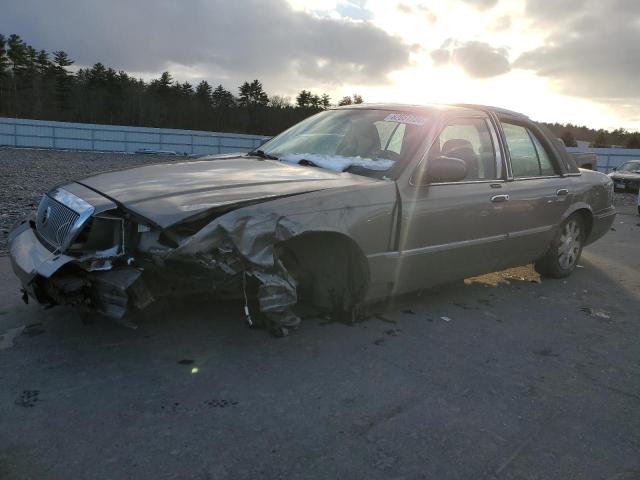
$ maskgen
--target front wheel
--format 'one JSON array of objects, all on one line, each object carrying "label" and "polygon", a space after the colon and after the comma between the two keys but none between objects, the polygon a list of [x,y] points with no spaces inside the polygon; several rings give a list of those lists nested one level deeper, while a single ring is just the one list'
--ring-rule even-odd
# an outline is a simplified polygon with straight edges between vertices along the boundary
[{"label": "front wheel", "polygon": [[585,237],[584,223],[579,215],[573,215],[564,221],[554,238],[546,255],[534,263],[537,272],[544,276],[552,278],[564,278],[568,276],[575,270],[583,248]]}]

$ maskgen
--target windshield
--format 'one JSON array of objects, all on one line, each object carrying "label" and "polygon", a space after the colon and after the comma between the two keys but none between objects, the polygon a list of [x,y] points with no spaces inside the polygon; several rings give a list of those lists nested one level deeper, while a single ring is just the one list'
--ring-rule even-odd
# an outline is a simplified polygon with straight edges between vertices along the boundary
[{"label": "windshield", "polygon": [[623,172],[631,172],[636,173],[640,172],[640,162],[628,162],[619,167],[618,171]]},{"label": "windshield", "polygon": [[341,172],[346,171],[357,174],[381,178],[390,174],[391,170],[400,166],[413,155],[424,133],[427,117],[401,112],[369,109],[341,109],[322,112],[301,122],[263,145],[260,149],[267,155],[277,157],[280,161],[315,166]]}]

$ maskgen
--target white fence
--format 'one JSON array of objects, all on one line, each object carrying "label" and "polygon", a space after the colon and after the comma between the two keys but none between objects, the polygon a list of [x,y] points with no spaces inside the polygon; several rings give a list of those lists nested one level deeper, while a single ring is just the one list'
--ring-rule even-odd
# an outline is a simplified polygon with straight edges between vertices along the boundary
[{"label": "white fence", "polygon": [[257,147],[268,138],[263,136],[227,133],[170,129],[118,126],[17,119],[0,117],[0,146],[43,148],[115,152],[137,152],[146,150],[157,151],[171,151],[180,154],[211,154],[248,151]]},{"label": "white fence", "polygon": [[629,160],[636,159],[640,159],[640,149],[603,148],[588,148],[570,147],[566,149],[571,153],[595,153],[597,156],[597,170],[604,173],[608,173],[617,167]]}]

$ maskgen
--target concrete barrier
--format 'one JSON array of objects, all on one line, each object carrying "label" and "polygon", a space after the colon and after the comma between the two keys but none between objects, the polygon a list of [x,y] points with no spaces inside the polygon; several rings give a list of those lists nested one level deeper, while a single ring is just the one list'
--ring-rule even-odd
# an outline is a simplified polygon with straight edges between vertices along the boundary
[{"label": "concrete barrier", "polygon": [[119,126],[48,121],[0,117],[0,146],[116,152],[164,151],[182,154],[213,154],[248,151],[257,147],[270,137],[265,136],[188,130]]}]

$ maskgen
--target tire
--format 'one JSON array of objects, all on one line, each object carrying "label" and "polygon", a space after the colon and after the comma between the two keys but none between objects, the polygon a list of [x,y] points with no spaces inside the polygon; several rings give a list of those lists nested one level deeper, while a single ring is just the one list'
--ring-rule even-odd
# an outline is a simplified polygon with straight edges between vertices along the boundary
[{"label": "tire", "polygon": [[552,278],[564,278],[570,275],[575,270],[581,255],[585,240],[585,224],[582,218],[579,214],[574,214],[565,220],[561,225],[553,239],[549,249],[544,257],[535,262],[535,269],[541,276]]}]

